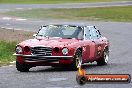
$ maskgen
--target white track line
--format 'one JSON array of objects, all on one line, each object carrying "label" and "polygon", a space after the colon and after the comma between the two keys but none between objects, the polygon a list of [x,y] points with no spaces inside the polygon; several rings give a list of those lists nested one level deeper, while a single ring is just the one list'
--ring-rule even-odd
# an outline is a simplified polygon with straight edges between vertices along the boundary
[{"label": "white track line", "polygon": [[15,28],[4,28],[6,29],[13,30]]},{"label": "white track line", "polygon": [[16,8],[14,9],[21,10],[25,8],[23,8]]},{"label": "white track line", "polygon": [[9,20],[22,21],[26,21],[28,19],[18,18],[7,17],[2,17],[1,19],[5,20]]},{"label": "white track line", "polygon": [[11,20],[13,18],[9,17],[2,17],[3,20]]},{"label": "white track line", "polygon": [[26,21],[28,19],[23,19],[20,18],[16,19],[16,21]]}]

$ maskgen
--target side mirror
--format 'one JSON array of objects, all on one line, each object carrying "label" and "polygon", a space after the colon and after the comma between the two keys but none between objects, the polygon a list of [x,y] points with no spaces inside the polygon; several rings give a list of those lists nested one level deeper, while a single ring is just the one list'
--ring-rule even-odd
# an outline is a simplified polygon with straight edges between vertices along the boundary
[{"label": "side mirror", "polygon": [[33,34],[33,37],[36,37],[37,35],[38,34]]}]

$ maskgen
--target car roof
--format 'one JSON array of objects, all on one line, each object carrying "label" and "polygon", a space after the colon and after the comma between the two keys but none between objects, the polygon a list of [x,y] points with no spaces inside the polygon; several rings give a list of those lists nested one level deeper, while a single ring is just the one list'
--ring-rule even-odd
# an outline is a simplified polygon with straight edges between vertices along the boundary
[{"label": "car roof", "polygon": [[45,26],[52,25],[58,26],[65,25],[72,26],[85,27],[87,26],[92,27],[96,27],[94,26],[83,24],[70,24],[72,23],[68,24],[59,23],[61,24],[56,23],[58,24],[46,24],[41,26]]}]

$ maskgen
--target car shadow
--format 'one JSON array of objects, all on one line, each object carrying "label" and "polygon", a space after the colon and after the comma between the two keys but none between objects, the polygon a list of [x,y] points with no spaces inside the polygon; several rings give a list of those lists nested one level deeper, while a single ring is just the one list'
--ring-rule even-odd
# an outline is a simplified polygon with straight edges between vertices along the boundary
[{"label": "car shadow", "polygon": [[[74,72],[78,70],[75,70],[70,67],[57,67],[45,66],[47,67],[40,66],[42,67],[37,67],[31,68],[30,72],[64,72],[68,71],[69,73],[69,71]],[[83,70],[84,69],[88,69],[96,67],[99,67],[95,64],[84,64],[86,65],[82,65]]]},{"label": "car shadow", "polygon": [[[33,73],[38,72],[68,72],[66,71],[70,72],[68,71],[72,72],[76,72],[78,70],[74,70],[69,67],[58,67],[44,66],[40,66],[42,67],[37,67],[31,68],[30,72],[35,72]],[[87,64],[82,65],[82,68],[86,70],[93,70],[97,69],[95,70],[100,69],[109,69],[107,68],[111,69],[117,66],[117,64],[112,64],[112,63],[107,65],[99,66],[98,67],[96,63],[92,64],[94,63],[90,64],[92,63],[89,63]]]},{"label": "car shadow", "polygon": [[38,68],[37,70],[37,66],[36,68],[35,66],[36,70],[32,70],[29,72],[59,72],[72,71],[76,71],[72,69],[71,69],[67,67],[68,68],[64,67],[66,68],[62,67],[45,67],[40,69]]},{"label": "car shadow", "polygon": [[119,68],[120,68],[120,64],[116,63],[110,63],[106,65],[99,66],[96,64],[90,64],[86,65],[88,64],[82,66],[83,69],[85,69],[86,73],[90,73],[88,72],[95,74],[95,73],[99,73],[100,75],[100,73],[104,74],[107,73],[105,74],[111,73],[115,73],[115,70]]}]

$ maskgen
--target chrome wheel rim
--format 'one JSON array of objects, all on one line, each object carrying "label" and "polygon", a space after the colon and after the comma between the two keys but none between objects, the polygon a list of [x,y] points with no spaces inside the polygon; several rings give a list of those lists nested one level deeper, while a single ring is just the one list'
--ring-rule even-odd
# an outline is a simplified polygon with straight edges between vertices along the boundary
[{"label": "chrome wheel rim", "polygon": [[109,56],[108,52],[104,52],[104,57],[105,63],[108,63],[109,57]]},{"label": "chrome wheel rim", "polygon": [[76,67],[79,68],[82,64],[82,60],[81,56],[77,56],[76,61]]}]

